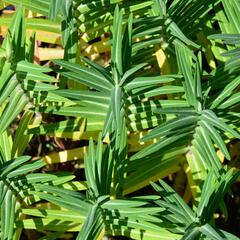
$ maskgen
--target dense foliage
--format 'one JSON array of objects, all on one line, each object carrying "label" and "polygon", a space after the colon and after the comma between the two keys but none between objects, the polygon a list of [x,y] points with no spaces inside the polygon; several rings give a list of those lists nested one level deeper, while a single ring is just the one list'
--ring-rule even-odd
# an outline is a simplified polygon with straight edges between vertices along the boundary
[{"label": "dense foliage", "polygon": [[239,182],[239,151],[240,55],[240,0],[132,0],[43,0],[1,0],[0,32],[1,36],[0,62],[0,240],[35,239],[45,240],[56,239],[75,239],[80,240],[109,239],[120,236],[136,239],[155,240],[238,239],[239,231],[226,228],[221,222],[231,218],[226,200],[229,195],[234,197],[231,187]]}]

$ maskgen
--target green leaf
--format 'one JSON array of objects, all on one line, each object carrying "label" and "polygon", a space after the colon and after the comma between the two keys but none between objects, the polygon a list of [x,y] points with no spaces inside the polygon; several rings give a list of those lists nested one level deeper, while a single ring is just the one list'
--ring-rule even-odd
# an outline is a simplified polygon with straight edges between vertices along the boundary
[{"label": "green leaf", "polygon": [[231,240],[238,240],[240,239],[236,236],[228,232],[224,231],[220,229],[220,232],[224,235],[226,239]]},{"label": "green leaf", "polygon": [[45,166],[45,162],[42,160],[37,160],[39,161],[35,161],[31,163],[29,163],[26,165],[21,166],[16,169],[17,170],[11,171],[10,174],[9,172],[7,176],[10,180],[10,178],[16,177],[20,175],[28,173],[28,172],[36,170],[44,166]]},{"label": "green leaf", "polygon": [[1,177],[4,177],[11,172],[24,163],[30,160],[32,158],[29,156],[23,156],[16,158],[15,162],[14,160],[8,162],[1,166]]},{"label": "green leaf", "polygon": [[[218,98],[215,98],[211,105],[211,109],[215,108],[216,107],[222,102],[225,100],[226,100],[227,97],[231,95],[233,90],[237,87],[239,86],[240,82],[240,77],[237,77],[224,87],[222,91],[217,97]],[[224,108],[228,107],[226,104],[226,107],[222,106]],[[224,105],[225,101],[224,103],[221,105]]]},{"label": "green leaf", "polygon": [[97,184],[98,180],[96,174],[95,156],[95,152],[93,140],[91,137],[89,143],[89,148],[88,152],[85,156],[84,158],[84,162],[86,167],[85,166],[85,171],[88,187],[93,193],[97,198],[99,194],[98,192],[98,189]]},{"label": "green leaf", "polygon": [[180,240],[192,240],[199,239],[200,235],[199,227],[195,227],[193,228],[187,229],[184,235]]},{"label": "green leaf", "polygon": [[240,94],[238,93],[236,93],[234,94],[226,100],[226,101],[219,105],[220,110],[221,109],[225,109],[233,106],[240,103]]},{"label": "green leaf", "polygon": [[76,239],[79,240],[97,240],[103,228],[103,221],[100,210],[99,210],[97,205],[93,205],[90,209],[90,210],[87,216],[86,220],[83,225]]},{"label": "green leaf", "polygon": [[88,58],[84,57],[81,58],[81,59],[90,66],[96,71],[102,75],[107,79],[111,82],[110,83],[114,84],[113,80],[112,80],[111,76],[107,70],[100,65],[94,62],[89,60]]},{"label": "green leaf", "polygon": [[186,94],[186,97],[189,104],[190,105],[195,107],[196,110],[197,106],[197,98],[196,100],[197,95],[194,80],[192,70],[193,58],[193,54],[191,50],[190,50],[184,45],[178,41],[175,41],[175,48],[177,56],[177,60],[179,69],[183,75],[185,80],[184,82],[184,86]]},{"label": "green leaf", "polygon": [[36,72],[45,73],[50,72],[50,69],[36,64],[24,61],[20,61],[17,63],[16,70],[16,71],[23,72],[27,72],[32,73]]},{"label": "green leaf", "polygon": [[0,97],[0,104],[1,106],[4,102],[5,101],[6,101],[9,96],[14,90],[17,87],[18,83],[17,78],[16,80],[16,75],[13,75],[13,76],[6,85],[5,88],[2,89]]},{"label": "green leaf", "polygon": [[206,236],[210,238],[210,239],[217,240],[221,240],[226,239],[222,237],[211,225],[207,224],[206,224],[202,226],[201,226],[199,230],[200,231]]},{"label": "green leaf", "polygon": [[51,20],[55,20],[57,17],[65,1],[63,0],[51,0],[49,11],[49,17]]},{"label": "green leaf", "polygon": [[167,31],[170,31],[171,34],[176,37],[180,40],[188,45],[192,46],[196,48],[199,48],[199,45],[187,38],[177,25],[176,23],[169,19],[169,21],[167,21]]},{"label": "green leaf", "polygon": [[133,67],[126,71],[121,79],[120,83],[119,84],[120,86],[124,85],[124,83],[128,81],[128,80],[135,72],[139,71],[139,70],[147,65],[147,63],[141,63],[143,64],[139,64]]},{"label": "green leaf", "polygon": [[122,24],[123,12],[122,8],[119,12],[119,9],[118,4],[115,9],[114,15],[113,28],[112,32],[113,34],[113,39],[112,50],[112,55],[111,60],[112,58],[112,64],[113,76],[115,84],[119,84],[121,78],[123,74],[123,68],[122,49]]},{"label": "green leaf", "polygon": [[211,123],[211,124],[219,129],[224,131],[227,132],[231,133],[234,137],[239,138],[240,138],[240,134],[231,128],[225,123],[221,120],[210,110],[204,110],[203,113],[203,117],[201,118],[205,119]]},{"label": "green leaf", "polygon": [[63,68],[69,70],[67,71],[62,71],[60,72],[62,76],[68,77],[73,80],[94,88],[100,91],[100,92],[109,93],[112,86],[108,79],[107,79],[102,75],[97,72],[90,69],[91,68],[84,67],[80,65],[61,60],[54,60],[53,62],[63,67]]},{"label": "green leaf", "polygon": [[1,238],[4,239],[9,240],[13,238],[14,226],[15,214],[15,210],[16,200],[13,194],[10,190],[7,190],[4,200],[1,204]]},{"label": "green leaf", "polygon": [[240,43],[240,34],[214,34],[207,37],[210,39],[219,39],[223,40],[226,44],[236,44]]},{"label": "green leaf", "polygon": [[154,138],[166,135],[172,131],[175,130],[177,130],[186,126],[192,125],[196,125],[197,121],[199,120],[197,116],[193,116],[189,115],[191,116],[181,117],[183,116],[175,118],[167,122],[162,124],[154,129],[147,135],[140,140],[145,141],[152,139],[153,138]]},{"label": "green leaf", "polygon": [[164,83],[169,83],[175,80],[175,78],[179,78],[179,75],[164,75],[162,76],[144,77],[138,77],[129,82],[124,88],[125,89],[128,91],[135,89],[141,88],[142,89],[149,87],[156,86],[159,84]]},{"label": "green leaf", "polygon": [[32,216],[40,217],[44,218],[45,217],[49,219],[57,219],[61,220],[70,221],[81,223],[86,219],[86,217],[75,212],[75,211],[58,210],[39,208],[25,208],[21,210],[24,214]]},{"label": "green leaf", "polygon": [[111,97],[111,109],[113,113],[113,118],[117,128],[119,129],[121,125],[121,121],[122,117],[121,118],[122,101],[123,94],[122,92],[122,88],[120,86],[116,85],[112,90]]},{"label": "green leaf", "polygon": [[5,108],[0,118],[0,133],[2,134],[4,130],[5,130],[23,109],[27,104],[29,100],[28,99],[26,95],[25,97],[23,90],[18,87],[17,87],[12,93],[10,97],[10,101]]},{"label": "green leaf", "polygon": [[129,70],[131,65],[132,47],[132,40],[133,22],[133,14],[131,13],[128,19],[128,23],[125,29],[123,36],[123,48],[122,52],[123,66],[123,70],[124,74],[127,70]]},{"label": "green leaf", "polygon": [[185,138],[185,137],[190,134],[188,132],[186,133],[182,133],[175,136],[173,136],[165,137],[159,140],[158,142],[151,145],[145,148],[141,151],[140,151],[131,157],[132,160],[139,158],[142,158],[153,153],[157,151],[159,151],[164,148],[175,142],[180,140],[181,139]]},{"label": "green leaf", "polygon": [[191,209],[190,208],[178,194],[168,185],[163,181],[159,180],[161,181],[159,181],[162,187],[165,191],[163,194],[160,187],[159,189],[159,186],[153,183],[152,185],[154,188],[167,202],[176,204],[177,206],[181,211],[185,217],[185,221],[190,222],[190,223],[194,221],[195,220],[194,215]]},{"label": "green leaf", "polygon": [[80,214],[86,215],[91,205],[83,198],[82,194],[80,194],[75,191],[60,188],[60,187],[51,186],[43,185],[36,184],[35,186],[36,192],[33,192],[42,199],[44,199],[53,203],[54,204],[58,205],[65,208],[79,213]]},{"label": "green leaf", "polygon": [[211,138],[217,145],[222,152],[226,158],[230,160],[231,157],[230,156],[226,146],[222,138],[215,128],[210,124],[204,121],[200,121],[202,122],[199,122],[200,126],[203,126],[201,127],[205,128],[206,132],[208,132],[208,133]]},{"label": "green leaf", "polygon": [[14,136],[13,144],[11,152],[12,157],[16,156],[14,155],[18,156],[22,155],[31,137],[30,135],[25,134],[25,131],[30,123],[33,117],[34,113],[31,111],[25,111],[20,121],[17,129],[15,133],[15,138]]}]

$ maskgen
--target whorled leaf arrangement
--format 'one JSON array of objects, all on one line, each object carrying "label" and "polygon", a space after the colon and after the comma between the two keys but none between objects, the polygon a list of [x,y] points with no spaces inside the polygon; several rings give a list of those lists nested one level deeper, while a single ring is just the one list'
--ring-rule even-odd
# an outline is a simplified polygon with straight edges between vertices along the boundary
[{"label": "whorled leaf arrangement", "polygon": [[1,192],[0,191],[1,218],[1,239],[13,239],[17,238],[19,230],[16,229],[16,225],[18,225],[18,221],[22,218],[22,208],[30,205],[37,201],[37,200],[33,193],[36,185],[42,184],[56,180],[57,176],[49,174],[35,173],[31,173],[31,172],[39,169],[45,165],[44,161],[40,160],[30,162],[31,156],[23,156],[16,159],[10,160],[0,165],[0,186]]},{"label": "whorled leaf arrangement", "polygon": [[73,104],[71,101],[56,94],[55,90],[59,88],[54,84],[56,82],[54,78],[44,73],[50,72],[50,69],[37,65],[32,63],[34,56],[34,36],[31,38],[28,46],[26,45],[25,24],[23,14],[23,9],[19,8],[8,31],[8,33],[4,41],[1,49],[2,54],[1,59],[1,89],[0,87],[1,95],[0,101],[1,109],[1,114],[0,125],[1,133],[3,133],[10,124],[23,109],[30,109],[36,106],[53,105],[63,106],[64,105]]},{"label": "whorled leaf arrangement", "polygon": [[[119,236],[148,240],[199,239],[239,239],[238,237],[217,227],[214,214],[219,210],[226,218],[227,210],[224,199],[239,176],[235,169],[230,169],[224,161],[233,158],[226,143],[239,138],[239,50],[239,21],[235,13],[240,11],[236,5],[238,0],[195,1],[191,0],[107,1],[65,1],[36,1],[22,0],[10,24],[8,19],[9,27],[0,50],[0,236],[2,240],[21,239],[22,231],[33,229],[38,231],[37,237],[41,240],[70,238],[81,240],[91,240]],[[52,60],[49,68],[36,64],[35,57],[39,49],[36,43],[37,34],[28,35],[27,28],[32,24],[50,23],[50,31],[55,31],[49,20],[38,18],[26,21],[24,8],[48,17],[61,25],[64,54],[63,59]],[[79,147],[43,156],[43,160],[36,160],[35,156],[24,156],[29,142],[35,134],[81,141]],[[79,55],[83,39],[90,46],[103,34],[110,35],[111,56],[106,67]],[[187,185],[183,198],[161,178],[176,174],[174,185],[178,184],[179,174],[186,167]],[[54,163],[68,162],[78,159],[81,176],[64,171],[53,171],[50,175]],[[211,19],[217,19],[222,34],[214,34]],[[223,47],[228,51],[220,56]],[[226,30],[231,25],[232,35]],[[48,116],[52,116],[54,120],[49,123]],[[19,4],[14,0],[8,0],[13,4]],[[146,192],[144,188],[151,184],[153,188],[148,187]],[[14,125],[18,124],[18,129],[14,131]],[[220,38],[219,46],[214,44]]]}]

